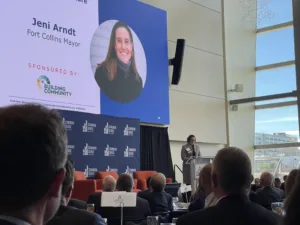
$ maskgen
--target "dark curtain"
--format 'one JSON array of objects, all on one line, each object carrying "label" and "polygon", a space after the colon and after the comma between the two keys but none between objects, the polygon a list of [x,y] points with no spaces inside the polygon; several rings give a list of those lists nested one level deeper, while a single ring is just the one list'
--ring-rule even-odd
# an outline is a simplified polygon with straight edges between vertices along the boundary
[{"label": "dark curtain", "polygon": [[171,152],[168,132],[168,128],[162,127],[141,126],[140,133],[140,166],[141,170],[154,170],[162,173],[167,177],[173,178],[173,165],[171,156]]}]

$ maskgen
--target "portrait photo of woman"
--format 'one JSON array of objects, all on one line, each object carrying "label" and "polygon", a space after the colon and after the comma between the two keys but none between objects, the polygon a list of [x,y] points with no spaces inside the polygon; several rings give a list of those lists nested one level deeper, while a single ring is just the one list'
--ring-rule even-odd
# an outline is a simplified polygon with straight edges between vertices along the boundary
[{"label": "portrait photo of woman", "polygon": [[136,99],[140,94],[143,88],[143,81],[138,71],[136,63],[134,47],[133,38],[132,32],[128,25],[122,22],[118,21],[114,25],[110,36],[109,45],[106,57],[104,61],[98,63],[96,68],[95,75],[95,79],[98,85],[104,94],[112,100],[121,103],[128,103]]}]

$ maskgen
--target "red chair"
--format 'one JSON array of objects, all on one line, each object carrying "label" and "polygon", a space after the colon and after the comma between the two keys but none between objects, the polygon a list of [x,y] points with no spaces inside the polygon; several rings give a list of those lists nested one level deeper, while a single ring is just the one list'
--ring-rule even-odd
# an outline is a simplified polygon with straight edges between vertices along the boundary
[{"label": "red chair", "polygon": [[84,172],[79,171],[75,171],[74,174],[74,188],[72,194],[72,198],[74,198],[79,199],[83,201],[87,201],[90,194],[101,191],[100,188],[96,188],[101,185],[99,180],[87,179],[86,178],[84,174]]},{"label": "red chair", "polygon": [[[147,189],[147,182],[146,182],[148,178],[157,173],[156,171],[137,171],[135,172],[134,173],[134,179],[137,179],[137,185],[138,189],[144,190]],[[166,178],[166,182],[168,183],[172,183],[172,178]]]}]

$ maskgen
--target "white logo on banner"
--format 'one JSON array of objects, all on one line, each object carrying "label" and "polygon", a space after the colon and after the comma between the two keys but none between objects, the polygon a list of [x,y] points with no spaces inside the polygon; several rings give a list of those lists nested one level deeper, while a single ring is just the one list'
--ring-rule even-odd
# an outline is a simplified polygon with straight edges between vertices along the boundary
[{"label": "white logo on banner", "polygon": [[64,126],[67,131],[71,131],[73,126],[75,125],[75,122],[73,121],[66,120],[63,116],[63,122]]},{"label": "white logo on banner", "polygon": [[87,119],[82,127],[83,132],[94,132],[96,128],[96,124],[92,123],[88,123]]},{"label": "white logo on banner", "polygon": [[133,175],[134,172],[136,172],[136,169],[132,168],[128,168],[130,167],[128,165],[125,171],[125,173]]},{"label": "white logo on banner", "polygon": [[134,157],[136,152],[136,149],[134,148],[130,148],[127,146],[124,152],[124,157]]},{"label": "white logo on banner", "polygon": [[108,124],[110,123],[107,123],[104,128],[104,134],[112,134],[112,136],[117,128],[116,126],[110,125]]},{"label": "white logo on banner", "polygon": [[108,144],[104,151],[104,156],[108,157],[111,156],[115,156],[115,152],[117,152],[117,148],[115,147],[110,147]]},{"label": "white logo on banner", "polygon": [[72,155],[73,149],[76,147],[73,145],[67,145],[68,154],[71,155]]},{"label": "white logo on banner", "polygon": [[124,136],[133,136],[135,131],[136,131],[136,128],[134,127],[129,127],[127,123],[124,129]]},{"label": "white logo on banner", "polygon": [[107,172],[118,172],[118,169],[116,168],[110,168],[110,166],[107,166],[106,171]]},{"label": "white logo on banner", "polygon": [[96,172],[97,172],[97,168],[89,168],[89,166],[87,165],[84,172],[85,177],[94,177]]},{"label": "white logo on banner", "polygon": [[89,146],[86,142],[86,144],[83,149],[83,156],[94,156],[95,152],[97,149],[97,147],[95,146]]}]

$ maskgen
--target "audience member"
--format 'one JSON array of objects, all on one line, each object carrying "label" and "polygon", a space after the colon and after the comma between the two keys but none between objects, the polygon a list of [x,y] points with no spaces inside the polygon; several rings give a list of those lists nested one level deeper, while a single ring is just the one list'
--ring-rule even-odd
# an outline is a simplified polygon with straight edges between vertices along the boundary
[{"label": "audience member", "polygon": [[[121,212],[119,207],[101,207],[101,193],[95,193],[90,195],[88,199],[88,203],[91,203],[95,205],[95,212],[101,215],[102,217],[107,218],[108,224],[112,225],[116,224],[120,225],[120,212]],[[123,212],[123,217],[125,221],[141,222],[146,220],[147,216],[151,216],[151,213],[148,201],[139,197],[137,197],[136,203],[136,207],[124,207]],[[117,191],[132,192],[134,184],[134,180],[130,174],[125,173],[120,175],[117,181],[116,187]]]},{"label": "audience member", "polygon": [[67,137],[63,122],[61,118],[57,112],[38,105],[15,105],[1,108],[0,109],[0,164],[1,178],[3,182],[0,186],[0,225],[13,224],[42,225],[54,216],[60,204],[61,194],[61,188],[65,173],[64,167],[66,162],[67,154]]},{"label": "audience member", "polygon": [[204,166],[200,172],[199,177],[199,186],[200,186],[202,190],[198,198],[192,202],[191,203],[189,206],[189,212],[202,209],[216,204],[217,200],[212,191],[211,173],[212,169],[212,164],[208,164]]},{"label": "audience member", "polygon": [[284,175],[283,180],[285,182],[282,183],[280,188],[284,191],[285,191],[285,183],[288,177],[287,175]]},{"label": "audience member", "polygon": [[[255,193],[252,189],[252,186],[249,193],[249,198],[251,202],[261,205],[260,199],[256,192]],[[252,174],[252,180],[251,184],[252,183],[254,178]]]},{"label": "audience member", "polygon": [[[300,171],[299,169],[296,173],[295,185],[289,193],[285,203],[285,208],[286,214],[283,219],[283,225],[296,225],[300,224],[300,204],[299,206],[300,198]],[[290,178],[290,175],[289,175],[287,180],[286,181],[286,188],[288,187],[287,184]]]},{"label": "audience member", "polygon": [[259,178],[255,178],[254,180],[254,184],[251,185],[251,190],[254,192],[256,192],[258,188],[259,190],[260,186],[260,179]]},{"label": "audience member", "polygon": [[274,182],[274,186],[279,189],[280,189],[281,185],[281,181],[280,178],[275,178]]},{"label": "audience member", "polygon": [[80,225],[104,225],[105,223],[103,219],[98,214],[89,212],[85,210],[82,210],[68,206],[67,206],[70,200],[72,193],[74,181],[74,168],[72,163],[70,159],[70,157],[69,156],[65,167],[66,171],[66,174],[63,182],[62,189],[62,193],[61,204],[58,211],[52,220],[47,223],[47,225],[63,225],[67,224]]},{"label": "audience member", "polygon": [[68,206],[73,207],[78,209],[82,209],[86,210],[87,208],[87,203],[84,201],[77,199],[70,199],[68,205]]},{"label": "audience member", "polygon": [[142,198],[146,199],[149,203],[152,215],[156,215],[164,213],[168,213],[169,211],[173,211],[173,200],[172,196],[164,191],[166,184],[166,177],[161,173],[157,173],[151,177],[150,184],[151,192],[145,193],[142,196]]},{"label": "audience member", "polygon": [[283,197],[281,193],[280,194],[281,189],[276,189],[278,188],[273,187],[273,181],[274,179],[272,174],[268,172],[265,172],[261,174],[261,176],[260,180],[262,188],[257,190],[257,195],[258,195],[260,199],[261,205],[270,210],[271,210],[271,203],[276,202],[281,202],[283,199]]},{"label": "audience member", "polygon": [[293,170],[292,170],[286,180],[285,185],[285,190],[287,197],[291,192],[292,190],[295,185],[297,176],[298,176],[299,170],[295,169]]},{"label": "audience member", "polygon": [[246,153],[237,148],[229,147],[223,149],[218,152],[213,162],[212,174],[213,192],[215,193],[216,197],[220,199],[217,205],[201,210],[192,212],[178,218],[177,223],[179,225],[191,225],[195,224],[208,225],[230,225],[255,225],[259,224],[270,225],[277,225],[278,216],[274,213],[265,209],[259,205],[253,203],[249,200],[248,195],[252,179],[251,170],[251,163],[249,158]]},{"label": "audience member", "polygon": [[115,191],[116,187],[116,180],[113,176],[109,175],[110,176],[106,176],[103,181],[103,186],[102,188],[104,192],[111,192]]}]

